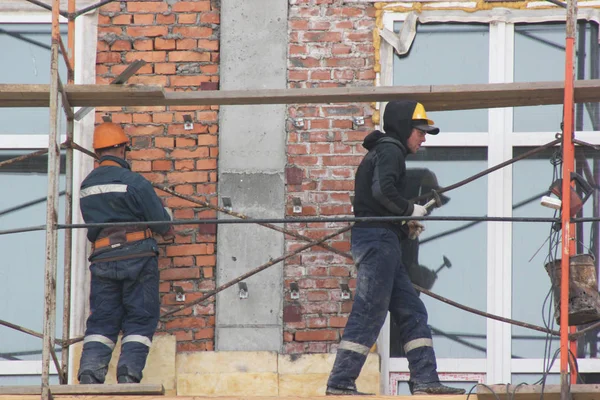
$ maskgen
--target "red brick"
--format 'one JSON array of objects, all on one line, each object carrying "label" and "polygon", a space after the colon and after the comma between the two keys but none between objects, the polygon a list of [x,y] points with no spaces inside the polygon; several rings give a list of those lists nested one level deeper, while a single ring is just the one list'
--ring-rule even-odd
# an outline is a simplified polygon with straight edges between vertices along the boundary
[{"label": "red brick", "polygon": [[167,77],[159,75],[147,76],[135,75],[128,80],[128,84],[149,85],[165,86],[167,83]]},{"label": "red brick", "polygon": [[[126,30],[128,36],[135,37],[153,37],[164,36],[168,34],[168,26],[150,26],[148,27],[127,27]],[[145,4],[150,4],[149,2]]]},{"label": "red brick", "polygon": [[174,14],[170,14],[166,15],[162,14],[157,14],[156,17],[156,24],[159,25],[171,25],[175,23],[176,17]]},{"label": "red brick", "polygon": [[205,339],[214,338],[214,328],[204,328],[206,329],[201,329],[195,332],[194,335],[194,339]]},{"label": "red brick", "polygon": [[149,39],[138,39],[133,42],[133,46],[135,50],[144,51],[154,50],[153,49],[153,40]]},{"label": "red brick", "polygon": [[350,45],[342,44],[334,44],[331,49],[333,55],[351,54],[352,48]]},{"label": "red brick", "polygon": [[152,169],[155,171],[169,171],[171,170],[173,166],[173,162],[168,160],[157,160],[152,162]]},{"label": "red brick", "polygon": [[348,31],[346,32],[345,33],[345,39],[352,42],[361,42],[372,41],[373,35],[372,31],[366,31],[360,32],[352,31]]},{"label": "red brick", "polygon": [[220,17],[219,13],[215,12],[212,12],[208,13],[202,13],[200,16],[200,23],[207,24],[219,24],[220,22]]},{"label": "red brick", "polygon": [[210,54],[205,52],[183,51],[173,51],[169,53],[169,62],[206,62],[210,61]]},{"label": "red brick", "polygon": [[197,144],[196,140],[193,138],[176,137],[176,147],[195,147]]},{"label": "red brick", "polygon": [[312,68],[317,67],[321,65],[321,60],[311,57],[299,58],[293,57],[289,59],[289,62],[292,68],[294,67],[303,68]]},{"label": "red brick", "polygon": [[214,255],[209,255],[205,256],[196,256],[196,265],[203,266],[215,266],[216,264],[216,256]]},{"label": "red brick", "polygon": [[206,158],[209,154],[207,147],[201,147],[194,150],[178,149],[171,151],[171,157],[175,159],[179,159],[200,158]]},{"label": "red brick", "polygon": [[308,53],[308,49],[306,45],[301,45],[293,44],[289,46],[289,48],[288,52],[290,56],[300,55],[304,55]]},{"label": "red brick", "polygon": [[133,20],[134,20],[134,24],[139,25],[153,25],[154,23],[154,14],[135,14]]},{"label": "red brick", "polygon": [[197,12],[210,11],[210,0],[202,0],[200,1],[191,1],[189,2],[185,1],[181,1],[177,2],[172,5],[172,12]]},{"label": "red brick", "polygon": [[188,50],[195,49],[199,46],[197,46],[198,40],[194,39],[177,39],[176,42],[176,46],[177,50]]},{"label": "red brick", "polygon": [[166,61],[166,51],[147,51],[145,52],[139,51],[137,52],[130,52],[125,55],[125,60],[128,62],[132,62],[140,59],[149,62],[162,62]]},{"label": "red brick", "polygon": [[133,171],[140,172],[148,172],[152,170],[151,163],[150,161],[149,161],[132,160],[131,165]]},{"label": "red brick", "polygon": [[156,1],[143,1],[139,2],[131,1],[127,1],[126,5],[129,12],[141,12],[156,13],[160,13],[168,11],[168,5],[166,2]]},{"label": "red brick", "polygon": [[116,16],[111,19],[111,23],[115,25],[129,25],[132,23],[133,17],[132,15],[126,14],[122,14]]},{"label": "red brick", "polygon": [[156,74],[168,75],[175,74],[176,72],[176,65],[172,63],[157,63],[155,64],[154,65],[154,69]]},{"label": "red brick", "polygon": [[[200,85],[204,81],[208,80],[208,76],[196,75],[192,75],[186,76],[176,75],[171,77],[170,78],[170,82],[171,86],[192,86],[196,87]],[[200,53],[193,53],[196,54],[202,54]],[[173,61],[171,57],[171,61]]]},{"label": "red brick", "polygon": [[175,162],[175,170],[178,171],[193,171],[195,168],[195,164],[193,160],[181,160]]},{"label": "red brick", "polygon": [[[192,279],[196,279],[200,277],[200,272],[198,268],[173,268],[161,271],[160,272],[160,280],[173,280]],[[169,246],[170,248],[174,246]]]},{"label": "red brick", "polygon": [[195,171],[193,172],[172,172],[167,174],[167,178],[170,183],[198,182],[205,182],[208,180],[208,176],[206,172]]},{"label": "red brick", "polygon": [[197,24],[198,14],[194,13],[189,13],[187,14],[178,14],[177,19],[179,24]]},{"label": "red brick", "polygon": [[200,160],[196,161],[196,169],[201,170],[213,170],[217,168],[217,160],[215,159],[203,159],[205,160]]},{"label": "red brick", "polygon": [[132,115],[132,122],[135,123],[150,123],[152,122],[152,118],[151,115],[147,114],[146,114],[137,113]]},{"label": "red brick", "polygon": [[315,330],[313,331],[303,331],[295,333],[295,337],[296,341],[302,342],[309,341],[334,341],[338,339],[338,332],[334,330]]},{"label": "red brick", "polygon": [[198,49],[210,51],[215,51],[219,50],[219,41],[217,40],[203,39],[198,39]]},{"label": "red brick", "polygon": [[132,150],[128,155],[131,159],[146,160],[154,160],[164,158],[165,154],[164,150],[156,149],[145,149],[141,150]]},{"label": "red brick", "polygon": [[213,34],[213,29],[208,27],[197,26],[195,27],[173,27],[173,34],[178,34],[183,37],[190,38],[210,38]]},{"label": "red brick", "polygon": [[314,32],[310,31],[303,33],[303,37],[304,41],[313,42],[337,42],[335,43],[341,42],[342,38],[342,32]]},{"label": "red brick", "polygon": [[172,50],[176,48],[174,39],[168,39],[156,38],[154,41],[154,45],[156,50]]},{"label": "red brick", "polygon": [[165,322],[165,328],[170,330],[171,329],[194,328],[205,328],[206,324],[205,320],[201,318],[191,317],[185,318],[181,317],[179,318]]},{"label": "red brick", "polygon": [[117,52],[99,52],[96,56],[96,63],[98,64],[111,63],[120,63],[122,62],[121,58],[121,54]]}]

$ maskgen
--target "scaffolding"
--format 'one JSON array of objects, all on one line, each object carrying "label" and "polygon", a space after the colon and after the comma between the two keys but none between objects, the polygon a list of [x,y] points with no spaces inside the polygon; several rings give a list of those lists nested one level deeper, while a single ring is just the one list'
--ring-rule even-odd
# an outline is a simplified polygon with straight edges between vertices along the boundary
[{"label": "scaffolding", "polygon": [[[41,395],[44,400],[51,399],[53,391],[50,386],[50,365],[55,365],[61,384],[67,384],[69,347],[83,338],[69,338],[70,318],[72,229],[93,225],[73,224],[73,151],[77,150],[95,158],[95,154],[74,142],[74,122],[81,119],[95,107],[116,106],[234,105],[387,101],[400,98],[413,99],[425,103],[430,111],[559,104],[564,106],[564,129],[560,138],[465,180],[439,190],[440,194],[458,187],[542,150],[561,144],[563,152],[562,193],[570,193],[571,175],[574,170],[574,144],[589,145],[574,138],[574,103],[600,102],[600,80],[574,81],[574,45],[576,33],[577,0],[567,1],[565,73],[564,83],[550,82],[466,85],[435,85],[404,87],[375,87],[198,92],[166,92],[160,87],[122,86],[145,62],[135,61],[109,85],[74,85],[74,52],[75,34],[74,22],[77,17],[113,1],[105,0],[77,11],[74,0],[68,0],[68,11],[60,11],[60,0],[54,0],[51,6],[38,0],[26,0],[50,11],[52,15],[50,85],[0,85],[0,107],[48,107],[50,112],[49,148],[1,162],[0,167],[48,152],[48,188],[45,226],[41,228],[46,232],[45,249],[43,334],[1,320],[2,325],[43,338]],[[154,185],[157,189],[197,204],[237,217],[241,223],[256,223],[303,240],[306,244],[251,271],[207,293],[195,301],[176,308],[161,316],[167,316],[204,301],[221,291],[269,267],[313,246],[319,246],[346,257],[350,255],[329,245],[325,241],[350,229],[350,225],[316,240],[272,224],[284,222],[352,222],[370,219],[366,218],[314,218],[278,220],[254,219],[226,208],[215,206],[196,197],[179,194],[166,186]],[[573,350],[573,339],[600,325],[596,324],[576,333],[568,324],[569,285],[561,285],[560,331],[553,331],[522,322],[489,314],[458,304],[417,286],[418,290],[447,303],[482,316],[560,336],[561,400],[567,400],[576,375],[572,373],[569,381],[569,349]],[[65,229],[63,331],[61,340],[62,356],[60,362],[55,352],[58,229]],[[561,208],[562,239],[561,282],[569,282],[569,258],[575,253],[575,221],[570,218],[570,196],[563,196]],[[58,197],[64,193],[59,191],[60,149],[66,150],[65,225],[58,224]],[[558,222],[554,219],[518,218],[483,218],[422,218],[436,220],[526,221]],[[67,118],[66,141],[59,145],[59,115],[61,107]],[[68,42],[66,48],[60,35],[59,20],[61,16],[68,19]],[[186,224],[235,223],[236,220],[187,220],[172,222]],[[63,85],[57,69],[61,53],[67,66],[67,84]],[[384,220],[396,221],[412,219],[408,217],[392,217]],[[0,231],[3,234],[28,231],[24,229]],[[145,394],[143,387],[131,393]],[[562,1],[548,0],[564,7]],[[75,113],[74,107],[83,107]]]}]

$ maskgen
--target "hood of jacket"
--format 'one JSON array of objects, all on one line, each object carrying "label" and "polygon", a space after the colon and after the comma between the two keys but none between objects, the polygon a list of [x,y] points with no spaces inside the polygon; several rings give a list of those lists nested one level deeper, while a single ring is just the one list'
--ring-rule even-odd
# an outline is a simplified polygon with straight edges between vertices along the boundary
[{"label": "hood of jacket", "polygon": [[412,117],[417,104],[417,102],[412,100],[404,100],[400,101],[392,101],[388,103],[384,111],[383,118],[383,127],[385,134],[398,140],[406,149],[408,137],[410,137],[412,130]]},{"label": "hood of jacket", "polygon": [[376,144],[383,142],[389,142],[394,144],[398,146],[406,156],[407,152],[406,147],[401,144],[397,138],[386,134],[378,130],[375,130],[366,136],[363,142],[363,147],[370,151],[370,150],[374,148]]}]

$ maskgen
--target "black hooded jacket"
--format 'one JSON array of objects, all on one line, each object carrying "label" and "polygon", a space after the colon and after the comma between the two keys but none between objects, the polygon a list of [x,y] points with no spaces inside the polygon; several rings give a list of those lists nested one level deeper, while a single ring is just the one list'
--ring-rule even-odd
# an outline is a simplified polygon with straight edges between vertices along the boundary
[{"label": "black hooded jacket", "polygon": [[[413,101],[394,101],[388,103],[383,116],[385,133],[376,130],[367,135],[362,145],[369,151],[363,159],[356,172],[355,183],[354,213],[357,217],[380,216],[411,216],[415,205],[406,198],[404,193],[406,184],[406,167],[405,158],[408,153],[407,142],[412,130],[412,116],[417,103]],[[405,229],[401,229],[401,223],[357,223],[356,226],[383,226],[394,229],[398,233],[402,232],[406,233]]]}]

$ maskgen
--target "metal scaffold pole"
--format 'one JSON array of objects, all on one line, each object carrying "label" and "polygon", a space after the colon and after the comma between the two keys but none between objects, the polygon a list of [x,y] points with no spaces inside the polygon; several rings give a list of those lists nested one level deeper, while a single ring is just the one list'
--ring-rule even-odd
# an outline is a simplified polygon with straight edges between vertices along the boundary
[{"label": "metal scaffold pole", "polygon": [[44,289],[43,339],[42,360],[42,381],[41,388],[43,400],[49,400],[51,396],[49,384],[50,364],[53,355],[55,343],[56,311],[56,288],[58,233],[56,228],[58,221],[58,177],[60,165],[60,147],[58,143],[59,101],[59,73],[58,69],[60,40],[59,17],[60,0],[53,0],[52,15],[52,35],[50,73],[50,95],[49,102],[50,108],[49,123],[48,168],[48,194],[46,218],[45,267],[44,280],[45,284]]},{"label": "metal scaffold pole", "polygon": [[[73,230],[66,230],[64,240],[64,274],[63,307],[62,342],[61,363],[62,375],[66,380],[64,384],[68,384],[69,349],[68,342],[70,335],[71,282],[72,246]],[[66,155],[65,176],[66,180],[65,195],[65,223],[73,223],[73,200],[72,196],[73,186],[73,146],[69,145],[66,148]],[[74,61],[75,22],[72,17],[68,22],[68,40],[67,38],[68,55],[66,61],[68,65],[68,84],[74,84]],[[74,140],[74,115],[67,115],[67,131],[66,140],[70,145]],[[68,5],[68,11],[71,16],[75,11],[75,0],[69,0]]]},{"label": "metal scaffold pole", "polygon": [[570,211],[571,205],[570,197],[571,189],[571,175],[574,170],[574,146],[573,142],[574,114],[574,46],[576,33],[577,11],[577,0],[568,0],[567,5],[566,28],[565,62],[565,74],[563,112],[563,155],[562,188],[562,207],[561,211],[562,233],[562,245],[560,299],[560,361],[561,383],[561,400],[570,400],[569,361],[569,277],[570,257],[575,251],[575,243],[573,235],[575,231],[571,221]]}]

